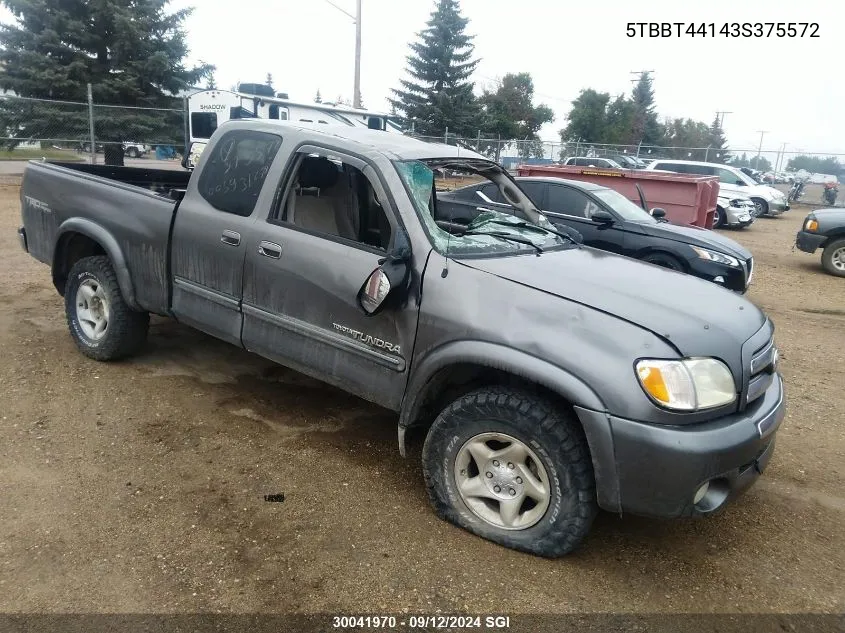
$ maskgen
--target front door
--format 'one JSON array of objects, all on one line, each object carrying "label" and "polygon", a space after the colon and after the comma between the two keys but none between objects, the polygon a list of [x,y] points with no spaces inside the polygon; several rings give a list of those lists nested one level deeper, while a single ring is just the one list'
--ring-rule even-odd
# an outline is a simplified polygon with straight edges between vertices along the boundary
[{"label": "front door", "polygon": [[240,346],[242,318],[240,307],[246,240],[267,173],[283,140],[278,135],[246,130],[234,130],[223,135],[215,145],[204,153],[197,184],[192,179],[185,197],[177,210],[172,236],[173,313],[178,320],[226,341]]},{"label": "front door", "polygon": [[398,409],[404,390],[418,314],[414,299],[369,317],[358,304],[358,292],[391,246],[399,225],[372,167],[357,158],[321,151],[302,153],[280,200],[268,218],[259,219],[250,231],[246,244],[243,304],[243,340],[245,348],[389,408]]},{"label": "front door", "polygon": [[546,195],[546,203],[544,209],[548,214],[550,222],[560,223],[575,229],[582,235],[584,244],[599,249],[620,254],[624,253],[625,232],[622,225],[621,220],[611,225],[601,224],[590,219],[594,211],[607,210],[585,193],[569,186],[549,183]]}]

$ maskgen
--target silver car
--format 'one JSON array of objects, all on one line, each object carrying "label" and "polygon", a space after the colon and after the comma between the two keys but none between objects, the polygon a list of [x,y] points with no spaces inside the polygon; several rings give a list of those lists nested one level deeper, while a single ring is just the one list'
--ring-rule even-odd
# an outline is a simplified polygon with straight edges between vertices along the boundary
[{"label": "silver car", "polygon": [[744,197],[719,195],[713,224],[713,228],[731,227],[732,228],[745,228],[754,222],[756,216],[754,203],[750,198]]}]

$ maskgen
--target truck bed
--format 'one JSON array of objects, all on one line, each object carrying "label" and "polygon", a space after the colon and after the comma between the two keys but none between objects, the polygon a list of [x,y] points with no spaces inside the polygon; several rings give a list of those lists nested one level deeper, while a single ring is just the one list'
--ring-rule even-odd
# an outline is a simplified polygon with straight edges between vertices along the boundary
[{"label": "truck bed", "polygon": [[186,170],[159,169],[96,165],[84,163],[59,162],[57,161],[50,164],[105,179],[114,181],[148,190],[175,200],[179,200],[186,190],[191,172]]},{"label": "truck bed", "polygon": [[[126,300],[134,307],[165,315],[169,308],[168,246],[170,228],[178,202],[188,183],[190,172],[38,161],[31,161],[25,170],[21,186],[22,214],[29,252],[37,259],[49,265],[64,258],[70,249],[79,249],[88,254],[93,242],[113,260],[122,288],[129,287],[132,297]],[[54,282],[62,293],[67,271],[54,266]]]}]

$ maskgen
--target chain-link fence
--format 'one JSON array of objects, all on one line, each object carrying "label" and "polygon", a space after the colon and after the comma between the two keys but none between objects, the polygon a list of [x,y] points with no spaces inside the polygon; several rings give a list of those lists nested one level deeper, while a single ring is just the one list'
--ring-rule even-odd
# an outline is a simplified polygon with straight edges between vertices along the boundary
[{"label": "chain-link fence", "polygon": [[[635,162],[646,163],[659,159],[686,160],[725,163],[758,171],[786,175],[790,159],[797,156],[807,156],[822,159],[834,159],[845,166],[845,154],[834,154],[801,150],[790,151],[752,148],[730,148],[726,150],[712,147],[663,146],[642,144],[634,145],[587,143],[579,140],[567,142],[491,138],[482,136],[470,137],[445,134],[441,136],[414,136],[424,141],[462,146],[482,154],[512,169],[521,163],[553,163],[562,162],[571,157],[606,158],[613,160],[623,167],[633,166]],[[828,175],[844,178],[845,174],[833,173]]]},{"label": "chain-link fence", "polygon": [[29,98],[6,94],[0,96],[0,154],[6,159],[46,158],[97,163],[119,163],[123,156],[133,159],[177,160],[184,147],[185,108],[166,108],[135,106],[119,106],[104,104]]}]

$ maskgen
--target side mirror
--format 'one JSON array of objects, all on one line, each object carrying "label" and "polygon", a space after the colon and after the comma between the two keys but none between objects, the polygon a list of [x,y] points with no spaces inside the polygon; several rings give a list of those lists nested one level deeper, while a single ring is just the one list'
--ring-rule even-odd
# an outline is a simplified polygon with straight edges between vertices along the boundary
[{"label": "side mirror", "polygon": [[186,169],[194,169],[198,163],[201,155],[207,144],[204,142],[192,142],[183,159],[182,166]]},{"label": "side mirror", "polygon": [[358,293],[359,304],[367,315],[372,316],[380,312],[390,303],[389,299],[403,294],[408,284],[410,269],[409,265],[410,257],[410,249],[405,245],[406,241],[403,235],[402,241],[403,245],[395,248],[383,259],[379,261],[380,266],[371,273]]},{"label": "side mirror", "polygon": [[598,210],[592,214],[591,219],[593,221],[600,224],[607,225],[613,224],[616,220],[610,213],[604,210]]},{"label": "side mirror", "polygon": [[659,218],[664,218],[666,215],[666,211],[662,208],[653,208],[651,211],[651,215],[656,218],[661,219]]}]

